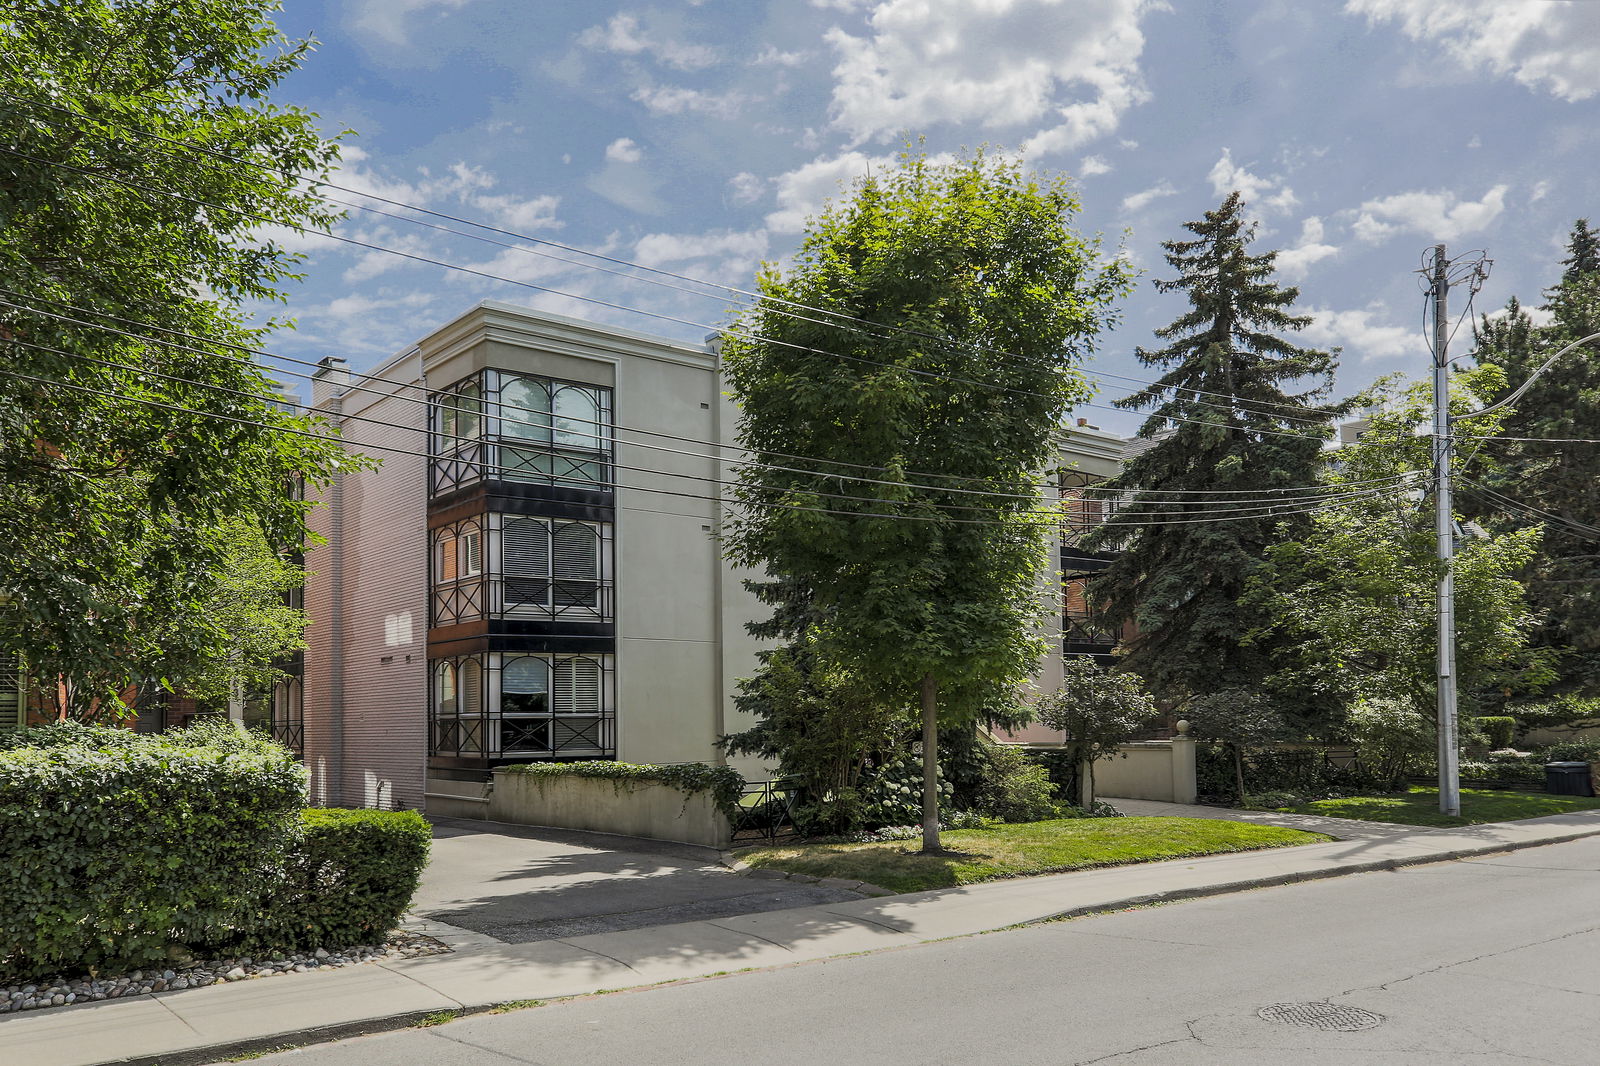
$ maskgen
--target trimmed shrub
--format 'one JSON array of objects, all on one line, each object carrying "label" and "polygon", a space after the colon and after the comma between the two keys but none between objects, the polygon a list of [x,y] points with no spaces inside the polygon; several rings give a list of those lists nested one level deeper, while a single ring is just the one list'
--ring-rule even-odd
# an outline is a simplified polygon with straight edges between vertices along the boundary
[{"label": "trimmed shrub", "polygon": [[312,809],[302,811],[287,861],[264,884],[238,942],[228,946],[231,951],[288,951],[378,943],[396,926],[412,898],[429,855],[431,828],[423,817],[415,811]]},{"label": "trimmed shrub", "polygon": [[985,752],[989,763],[988,772],[973,792],[973,809],[982,814],[1002,819],[1010,823],[1041,821],[1055,817],[1055,788],[1047,768],[1031,759],[1020,748],[995,746]]},{"label": "trimmed shrub", "polygon": [[0,755],[0,972],[0,980],[24,979],[67,969],[75,971],[141,966],[167,960],[170,950],[214,944],[234,937],[236,924],[260,890],[262,873],[284,861],[293,816],[303,803],[306,771],[286,748],[236,730],[199,730],[157,735],[65,726],[23,730]]},{"label": "trimmed shrub", "polygon": [[1476,723],[1486,736],[1490,750],[1499,750],[1509,748],[1513,741],[1517,727],[1517,721],[1511,716],[1485,716],[1476,719]]},{"label": "trimmed shrub", "polygon": [[605,760],[562,763],[531,763],[503,767],[503,771],[541,778],[572,776],[611,780],[621,789],[631,782],[662,784],[679,790],[687,796],[707,791],[718,809],[731,819],[736,816],[745,785],[744,777],[731,767],[697,763],[665,765],[639,764]]}]

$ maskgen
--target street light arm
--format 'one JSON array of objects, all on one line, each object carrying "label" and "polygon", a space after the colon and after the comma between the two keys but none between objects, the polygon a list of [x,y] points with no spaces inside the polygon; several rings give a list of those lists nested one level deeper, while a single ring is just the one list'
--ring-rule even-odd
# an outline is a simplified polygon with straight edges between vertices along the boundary
[{"label": "street light arm", "polygon": [[1600,332],[1596,332],[1573,342],[1551,356],[1525,381],[1509,396],[1489,406],[1456,418],[1469,418],[1484,415],[1514,403],[1529,389],[1535,380],[1560,358],[1568,352],[1587,342],[1600,339]]}]

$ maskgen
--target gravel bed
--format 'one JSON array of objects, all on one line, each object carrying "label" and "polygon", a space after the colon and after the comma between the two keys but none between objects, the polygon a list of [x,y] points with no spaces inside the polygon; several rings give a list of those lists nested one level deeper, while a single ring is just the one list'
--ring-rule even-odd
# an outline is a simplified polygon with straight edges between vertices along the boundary
[{"label": "gravel bed", "polygon": [[436,939],[404,930],[394,930],[383,944],[348,948],[333,952],[320,948],[314,952],[261,961],[247,957],[197,961],[185,967],[136,970],[123,975],[93,977],[85,974],[72,978],[59,975],[26,984],[0,986],[0,1014],[214,985],[289,973],[301,973],[392,959],[445,953],[452,950]]}]

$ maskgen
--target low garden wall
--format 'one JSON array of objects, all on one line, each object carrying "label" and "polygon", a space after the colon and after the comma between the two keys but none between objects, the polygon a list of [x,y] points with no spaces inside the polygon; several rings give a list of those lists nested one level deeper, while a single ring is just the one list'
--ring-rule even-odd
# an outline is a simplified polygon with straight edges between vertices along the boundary
[{"label": "low garden wall", "polygon": [[1195,742],[1184,735],[1171,740],[1134,743],[1121,746],[1116,755],[1096,761],[1093,770],[1095,795],[1108,799],[1125,798],[1192,804],[1197,798],[1195,752]]},{"label": "low garden wall", "polygon": [[487,813],[488,820],[538,826],[592,831],[725,848],[731,841],[730,821],[724,811],[730,789],[735,802],[743,779],[726,767],[653,767],[616,763],[580,764],[505,767],[494,771]]}]

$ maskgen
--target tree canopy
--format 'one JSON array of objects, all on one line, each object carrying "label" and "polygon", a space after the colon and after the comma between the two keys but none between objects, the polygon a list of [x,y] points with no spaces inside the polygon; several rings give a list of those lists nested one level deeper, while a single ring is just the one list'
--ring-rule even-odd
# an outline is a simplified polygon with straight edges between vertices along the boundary
[{"label": "tree canopy", "polygon": [[[1403,389],[1390,382],[1369,398],[1384,403],[1358,441],[1340,449],[1333,484],[1352,484],[1409,473],[1416,496],[1389,493],[1341,501],[1316,513],[1306,534],[1273,546],[1266,565],[1252,577],[1246,599],[1264,620],[1251,639],[1268,638],[1282,648],[1272,687],[1301,701],[1320,698],[1343,708],[1378,698],[1402,698],[1429,721],[1437,719],[1437,635],[1436,591],[1440,575],[1431,508],[1418,506],[1431,462],[1430,439],[1412,433],[1431,411],[1431,386],[1423,383]],[[1464,525],[1455,560],[1457,666],[1463,715],[1473,713],[1476,693],[1513,682],[1538,686],[1549,679],[1547,657],[1526,647],[1534,618],[1516,576],[1539,548],[1538,529],[1522,529],[1495,535]],[[1452,385],[1452,407],[1463,416],[1502,380],[1494,367],[1458,374]],[[1500,414],[1458,419],[1462,434],[1491,435],[1498,430]],[[1473,458],[1458,448],[1453,460],[1459,470]]]},{"label": "tree canopy", "polygon": [[[1532,603],[1545,613],[1534,634],[1535,644],[1559,653],[1557,690],[1600,697],[1600,445],[1581,442],[1600,439],[1600,341],[1563,356],[1538,378],[1505,417],[1503,436],[1512,439],[1478,442],[1485,454],[1499,465],[1480,477],[1484,487],[1466,486],[1467,507],[1497,530],[1538,527],[1544,531],[1541,549],[1520,573]],[[1514,296],[1500,317],[1483,316],[1477,331],[1477,360],[1503,370],[1500,386],[1487,394],[1492,403],[1524,383],[1554,353],[1581,338],[1600,331],[1600,241],[1583,218],[1572,229],[1559,281],[1545,293],[1547,324],[1537,326]]]},{"label": "tree canopy", "polygon": [[1273,491],[1316,485],[1331,421],[1346,408],[1323,403],[1332,386],[1336,354],[1297,346],[1283,336],[1309,326],[1310,318],[1289,312],[1299,292],[1273,279],[1275,253],[1249,254],[1255,230],[1236,191],[1200,220],[1185,224],[1194,238],[1163,242],[1175,278],[1155,282],[1158,291],[1183,293],[1191,308],[1155,335],[1169,343],[1160,349],[1135,349],[1141,363],[1164,370],[1159,381],[1115,403],[1127,409],[1151,409],[1137,436],[1149,442],[1106,487],[1128,493],[1117,513],[1118,522],[1092,531],[1086,544],[1119,553],[1090,584],[1089,596],[1102,602],[1105,621],[1118,630],[1131,620],[1137,628],[1122,664],[1147,679],[1158,696],[1168,700],[1256,682],[1270,670],[1267,648],[1241,645],[1241,638],[1261,621],[1239,598],[1285,522],[1290,531],[1306,529],[1308,518],[1265,515],[1248,505],[1273,501]]},{"label": "tree canopy", "polygon": [[[196,663],[229,655],[230,635],[205,608],[227,573],[230,523],[248,521],[276,551],[299,548],[305,505],[291,489],[296,480],[323,481],[344,461],[324,428],[285,410],[270,380],[237,349],[258,342],[272,323],[251,323],[244,305],[278,298],[298,259],[269,236],[275,227],[319,229],[338,217],[308,188],[336,159],[336,146],[319,134],[310,113],[273,104],[267,94],[306,56],[310,43],[284,41],[269,19],[277,5],[261,0],[59,0],[5,7],[0,102],[8,130],[0,172],[0,499],[0,529],[9,548],[0,562],[0,647],[22,652],[36,677],[61,682],[69,715],[85,714],[150,677],[179,682]],[[179,632],[183,639],[161,642],[154,634]]]},{"label": "tree canopy", "polygon": [[[744,467],[728,546],[731,558],[776,578],[768,601],[803,591],[806,610],[792,614],[791,640],[802,628],[817,656],[843,664],[896,715],[921,696],[925,751],[936,750],[937,722],[971,720],[993,688],[1011,688],[1031,675],[1044,648],[1035,634],[1053,524],[1041,511],[1040,477],[1053,463],[1056,431],[1070,404],[1088,393],[1074,366],[1090,348],[1126,278],[1126,266],[1071,229],[1078,205],[1065,179],[1029,177],[1018,163],[980,153],[944,165],[907,153],[895,169],[867,178],[814,219],[788,272],[770,268],[759,278],[763,302],[726,335],[724,353],[728,381],[741,409],[740,442],[761,466]],[[933,759],[925,759],[924,845],[939,846]],[[794,303],[822,310],[794,313]]]}]

